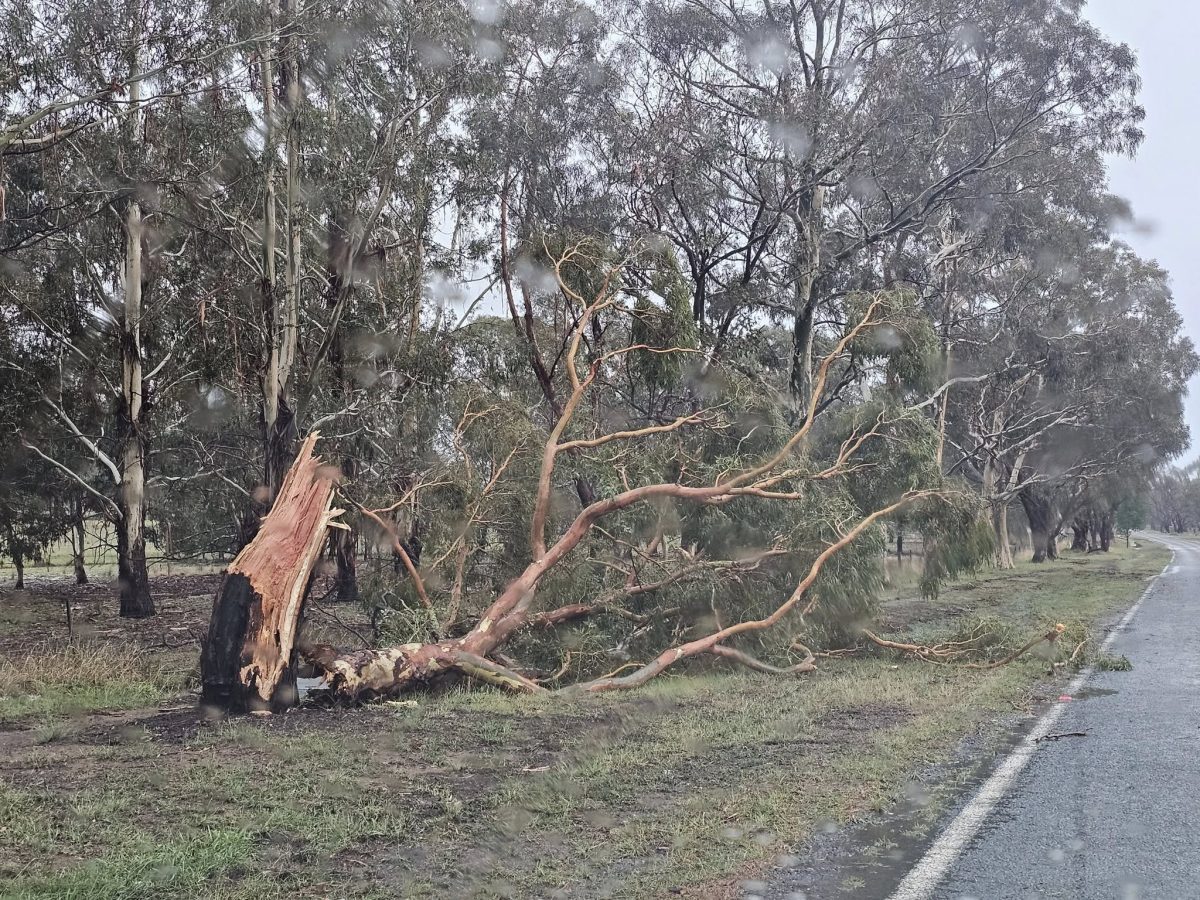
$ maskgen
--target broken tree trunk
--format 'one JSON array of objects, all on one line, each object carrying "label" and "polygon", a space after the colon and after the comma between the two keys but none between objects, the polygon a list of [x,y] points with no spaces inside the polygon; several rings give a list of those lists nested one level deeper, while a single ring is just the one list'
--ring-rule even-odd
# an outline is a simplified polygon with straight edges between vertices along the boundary
[{"label": "broken tree trunk", "polygon": [[293,669],[294,645],[309,581],[325,540],[326,530],[343,510],[331,509],[335,473],[312,454],[318,433],[309,434],[282,483],[275,502],[252,541],[235,557],[221,581],[201,658],[202,702],[234,711],[293,705],[296,699]]}]

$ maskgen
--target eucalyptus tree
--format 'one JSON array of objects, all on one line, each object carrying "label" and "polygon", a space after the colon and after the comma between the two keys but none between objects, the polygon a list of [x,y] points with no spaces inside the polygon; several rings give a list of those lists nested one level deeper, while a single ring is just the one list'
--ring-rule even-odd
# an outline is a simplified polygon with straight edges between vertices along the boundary
[{"label": "eucalyptus tree", "polygon": [[[189,6],[151,0],[99,1],[66,7],[38,4],[6,7],[4,21],[16,87],[17,131],[43,122],[50,129],[37,138],[19,137],[7,145],[8,205],[16,213],[6,224],[4,245],[14,263],[6,299],[26,329],[16,352],[36,369],[38,360],[22,350],[41,351],[58,360],[57,375],[44,380],[41,413],[81,445],[114,482],[104,491],[105,507],[116,526],[122,615],[137,617],[154,613],[146,567],[147,474],[155,378],[169,379],[178,284],[171,280],[172,236],[162,188],[174,178],[179,135],[173,130],[175,116],[225,44]],[[58,459],[57,469],[83,486],[88,479]],[[157,359],[147,360],[149,348],[162,351]],[[112,417],[91,415],[90,404]]]},{"label": "eucalyptus tree", "polygon": [[[973,472],[993,508],[997,540],[1005,540],[1007,503],[1019,499],[1031,529],[1035,561],[1055,556],[1057,534],[1085,505],[1116,500],[1115,492],[1104,488],[1132,479],[1142,481],[1186,446],[1187,434],[1182,422],[1182,396],[1198,361],[1189,341],[1179,335],[1181,324],[1162,270],[1117,243],[1084,239],[1077,254],[1037,260],[1011,301],[976,320],[980,370],[991,375],[961,387],[952,411],[950,470]],[[1058,239],[1072,231],[1064,226]]]},{"label": "eucalyptus tree", "polygon": [[[789,290],[792,339],[790,390],[801,409],[811,375],[813,348],[823,321],[840,322],[839,296],[890,281],[889,257],[945,222],[953,204],[988,196],[985,186],[1032,156],[1050,156],[1060,146],[1126,151],[1137,143],[1136,73],[1128,49],[1107,43],[1081,16],[1077,3],[1045,3],[1020,9],[1000,0],[950,4],[873,0],[815,0],[787,5],[730,0],[723,2],[667,3],[646,7],[632,41],[646,50],[649,70],[630,101],[650,133],[657,128],[662,137],[637,146],[644,156],[633,161],[643,219],[657,223],[682,248],[695,282],[694,313],[703,318],[711,281],[728,284],[734,267],[748,285],[758,272],[770,271],[772,285]],[[718,331],[731,314],[720,310]],[[765,307],[778,312],[778,299]]]},{"label": "eucalyptus tree", "polygon": [[[1005,563],[1008,509],[1020,502],[1044,555],[1076,512],[1115,509],[1117,484],[1140,483],[1182,444],[1178,398],[1193,364],[1161,274],[1113,242],[1102,160],[1139,142],[1134,60],[1098,34],[1069,0],[798,0],[672,0],[651,4],[570,0],[308,4],[282,0],[188,8],[166,0],[91,1],[52,13],[11,5],[8,24],[23,90],[5,120],[4,318],[15,327],[3,363],[35,393],[36,416],[20,444],[120,527],[127,593],[143,596],[145,504],[175,553],[230,552],[248,543],[277,496],[300,435],[319,431],[353,530],[330,536],[339,594],[388,607],[387,628],[416,642],[470,637],[472,654],[513,646],[544,659],[578,638],[577,672],[596,675],[618,654],[671,646],[711,625],[774,615],[762,597],[788,594],[824,547],[839,546],[804,590],[824,595],[802,625],[826,639],[869,613],[877,517],[851,547],[838,528],[889,507],[908,490],[980,494]],[[978,556],[985,541],[960,499],[902,512],[930,536],[929,584]],[[803,448],[748,494],[702,494],[773,455],[801,430]],[[390,554],[394,570],[356,577],[365,546]],[[510,634],[493,643],[476,629],[505,620]],[[641,486],[654,488],[618,510],[603,506]],[[827,493],[807,479],[837,462]],[[889,312],[861,327],[871,297]],[[561,610],[532,604],[555,593],[570,600]]]},{"label": "eucalyptus tree", "polygon": [[1182,533],[1200,528],[1200,483],[1196,478],[1196,464],[1183,467],[1174,466],[1164,467],[1154,474],[1144,495],[1150,527],[1169,533]]},{"label": "eucalyptus tree", "polygon": [[[1054,556],[1056,534],[1079,510],[1104,504],[1115,509],[1128,478],[1145,483],[1152,472],[1187,448],[1188,432],[1182,421],[1182,404],[1187,382],[1197,369],[1198,359],[1190,340],[1180,335],[1181,320],[1172,302],[1165,272],[1155,264],[1141,260],[1127,248],[1119,244],[1097,249],[1083,262],[1079,286],[1085,296],[1066,314],[1071,330],[1050,348],[1047,378],[1050,389],[1072,393],[1081,409],[1073,422],[1058,422],[1041,445],[1026,457],[1019,477],[1020,496],[1036,538],[1046,534],[1046,555]],[[1043,558],[1035,542],[1034,560]]]},{"label": "eucalyptus tree", "polygon": [[[393,627],[404,645],[342,656],[326,646],[302,646],[306,658],[329,674],[331,690],[356,698],[417,688],[454,671],[517,690],[539,690],[505,654],[575,649],[562,663],[590,692],[637,686],[685,658],[711,655],[764,671],[806,672],[814,666],[804,642],[849,633],[866,617],[877,571],[867,558],[881,547],[879,521],[906,509],[942,550],[931,555],[927,587],[976,562],[991,546],[975,526],[976,497],[944,481],[934,459],[933,426],[922,410],[931,393],[920,364],[929,324],[912,297],[901,292],[857,297],[852,322],[818,368],[817,389],[801,424],[792,426],[752,378],[729,369],[697,386],[687,377],[689,304],[678,270],[658,248],[620,248],[598,238],[579,240],[543,259],[574,316],[559,326],[569,334],[561,382],[562,412],[548,422],[523,410],[542,389],[518,342],[497,358],[466,367],[449,383],[423,471],[403,485],[346,487],[353,506],[405,557],[404,590]],[[205,671],[206,689],[214,702],[275,703],[292,641],[264,641],[252,612],[249,629],[231,641],[232,615],[214,619]],[[297,547],[325,528],[327,520],[311,498],[330,500],[329,486],[318,475],[308,442],[284,520],[303,523]],[[850,349],[884,384],[870,399],[818,416],[821,394]],[[399,508],[437,510],[424,537],[419,568],[390,517]],[[620,678],[603,675],[614,659],[637,651],[651,661]],[[267,611],[274,584],[252,568],[235,571],[248,580]],[[585,473],[597,496],[578,506],[578,475]],[[293,624],[263,614],[272,635],[292,635]],[[220,608],[234,608],[241,588],[227,579]],[[239,647],[255,645],[251,666],[238,670]],[[759,652],[796,660],[781,668],[758,659]],[[646,283],[669,304],[665,309],[641,293]],[[593,316],[609,320],[598,343],[592,328]],[[299,605],[270,602],[271,616]],[[652,389],[671,398],[649,402]],[[289,568],[297,585],[305,572]]]}]

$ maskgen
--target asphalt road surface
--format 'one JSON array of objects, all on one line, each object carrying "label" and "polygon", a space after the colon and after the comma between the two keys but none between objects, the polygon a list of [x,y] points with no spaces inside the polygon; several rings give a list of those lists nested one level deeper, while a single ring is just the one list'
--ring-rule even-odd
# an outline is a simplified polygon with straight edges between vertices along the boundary
[{"label": "asphalt road surface", "polygon": [[934,900],[1060,898],[1079,900],[1200,898],[1200,545],[1181,539],[1155,537],[1175,550],[1174,562],[1155,584],[1107,652],[1128,657],[1133,671],[1096,673],[1081,686],[1049,728],[1049,734],[1087,733],[1038,742],[1029,759],[982,819],[982,825],[938,878],[909,880],[907,896]]}]

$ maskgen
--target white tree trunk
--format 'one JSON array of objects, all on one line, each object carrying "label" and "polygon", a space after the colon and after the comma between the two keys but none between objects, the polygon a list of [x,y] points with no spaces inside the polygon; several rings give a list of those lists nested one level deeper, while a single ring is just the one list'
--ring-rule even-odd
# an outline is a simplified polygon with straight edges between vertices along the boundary
[{"label": "white tree trunk", "polygon": [[[124,310],[120,331],[122,379],[121,408],[119,412],[120,459],[118,559],[121,616],[135,618],[153,615],[155,611],[149,588],[144,531],[145,519],[145,436],[142,429],[144,397],[141,338],[144,226],[141,206],[135,191],[128,199],[125,211]],[[127,118],[127,148],[131,158],[126,164],[131,170],[140,164],[135,150],[142,137],[140,106],[141,82],[134,80],[129,86],[129,112]],[[130,55],[130,77],[136,79],[140,71],[143,8],[140,0],[133,0],[132,9],[133,32]]]}]

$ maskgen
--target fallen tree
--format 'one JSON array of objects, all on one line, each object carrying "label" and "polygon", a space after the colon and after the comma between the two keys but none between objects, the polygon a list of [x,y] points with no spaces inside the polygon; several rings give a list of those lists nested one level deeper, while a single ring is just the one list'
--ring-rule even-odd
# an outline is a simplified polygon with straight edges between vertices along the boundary
[{"label": "fallen tree", "polygon": [[[780,648],[794,647],[793,634],[822,604],[818,583],[826,566],[902,509],[916,520],[968,522],[979,513],[976,499],[944,484],[933,460],[929,407],[948,384],[923,393],[918,402],[900,403],[899,388],[881,392],[885,400],[858,405],[845,420],[822,416],[848,382],[842,372],[878,359],[883,382],[896,384],[887,369],[923,324],[908,298],[893,293],[863,298],[858,312],[818,365],[804,416],[733,469],[714,464],[706,475],[692,476],[681,462],[698,452],[681,443],[690,431],[736,432],[735,425],[721,420],[723,403],[693,404],[640,427],[599,428],[592,391],[602,390],[615,368],[636,357],[644,361],[695,352],[687,347],[634,343],[606,350],[597,338],[600,313],[621,314],[620,265],[589,279],[591,298],[586,300],[564,268],[581,251],[575,247],[554,262],[558,287],[574,308],[574,321],[561,356],[567,389],[527,471],[531,501],[526,562],[469,623],[461,617],[467,559],[488,541],[486,501],[515,467],[518,448],[493,456],[490,476],[478,472],[464,451],[462,462],[479,487],[464,504],[464,519],[438,554],[426,550],[417,566],[399,535],[394,515],[423,488],[412,484],[398,501],[373,509],[348,497],[348,503],[404,563],[414,613],[422,616],[431,638],[347,653],[323,644],[301,644],[302,657],[325,677],[325,689],[339,700],[356,701],[405,693],[455,674],[518,692],[536,693],[547,689],[508,658],[504,649],[518,636],[607,613],[621,615],[638,633],[669,619],[665,644],[642,664],[627,663],[608,675],[581,678],[567,689],[591,693],[637,687],[688,659],[701,657],[732,662],[766,674],[804,674],[817,668],[811,651],[780,666],[755,657],[746,642],[785,630]],[[316,514],[329,506],[328,482],[315,483],[310,436],[258,538],[235,563],[221,588],[206,654],[205,699],[225,705],[281,701],[281,677],[301,613],[303,589],[329,517]],[[796,507],[803,525],[812,509],[811,538],[776,532],[770,545],[723,559],[703,559],[703,550],[667,543],[663,509],[722,509],[737,504],[752,518],[754,508]],[[554,487],[559,464],[602,449],[615,455],[620,487],[566,517]],[[622,584],[586,599],[539,608],[540,588],[549,577],[584,565],[619,575]],[[712,618],[679,618],[675,606],[641,614],[624,608],[624,602],[703,581],[712,588]],[[671,439],[664,455],[675,478],[634,485],[626,459],[629,445]],[[776,602],[720,604],[717,593],[769,566],[776,585],[792,580]],[[489,411],[470,402],[445,445],[461,449],[468,428]],[[255,571],[272,541],[305,548],[305,553],[269,554],[270,579]],[[658,522],[640,541],[622,516],[639,513]],[[597,553],[596,537],[615,548],[612,557]],[[758,429],[753,424],[733,442],[737,448]],[[285,569],[291,575],[282,591],[273,585]],[[955,515],[930,515],[929,504]],[[580,476],[558,477],[577,485]],[[929,453],[906,456],[914,447]]]}]

